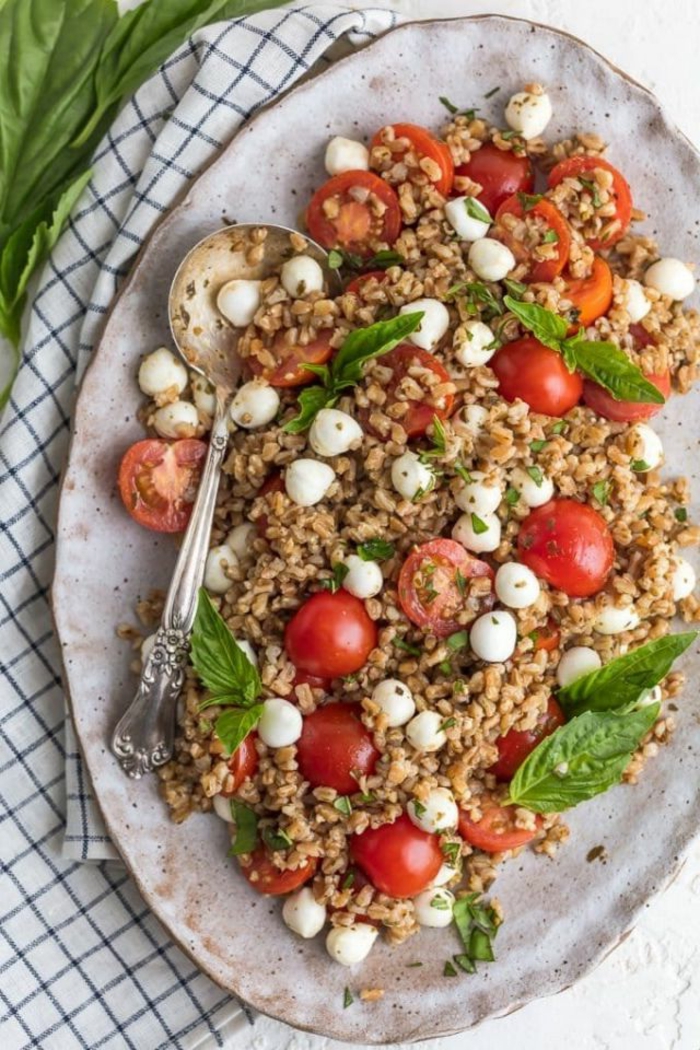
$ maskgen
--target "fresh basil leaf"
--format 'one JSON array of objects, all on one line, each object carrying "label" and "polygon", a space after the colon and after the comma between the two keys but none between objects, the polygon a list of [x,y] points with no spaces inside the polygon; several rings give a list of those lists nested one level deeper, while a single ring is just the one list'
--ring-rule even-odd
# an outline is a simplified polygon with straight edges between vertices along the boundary
[{"label": "fresh basil leaf", "polygon": [[229,853],[234,856],[253,852],[258,842],[257,817],[255,813],[250,807],[235,799],[231,799],[232,817],[236,827],[235,834]]},{"label": "fresh basil leaf", "polygon": [[314,385],[304,388],[299,395],[298,400],[300,410],[298,414],[286,423],[282,428],[286,433],[296,434],[304,432],[310,427],[319,411],[326,407],[332,407],[338,399],[333,397],[327,387]]},{"label": "fresh basil leaf", "polygon": [[552,349],[560,352],[562,341],[566,336],[569,326],[565,319],[535,303],[524,303],[510,295],[506,295],[503,300],[506,306],[516,317],[524,328],[528,329],[542,343]]},{"label": "fresh basil leaf", "polygon": [[613,343],[600,341],[589,341],[576,336],[563,342],[562,347],[565,362],[571,371],[577,370],[607,390],[616,400],[643,403],[664,404],[665,399],[662,393],[645,377],[641,371],[629,358],[626,353]]},{"label": "fresh basil leaf", "polygon": [[324,590],[328,590],[334,594],[340,589],[344,580],[350,571],[348,566],[343,562],[338,562],[332,568],[332,577],[322,580],[319,585]]},{"label": "fresh basil leaf", "polygon": [[202,708],[216,704],[228,704],[246,707],[253,705],[260,695],[262,687],[258,671],[235,641],[223,619],[213,605],[205,589],[200,587],[194,624],[191,639],[191,662],[202,683],[212,694],[211,698],[202,704]]},{"label": "fresh basil leaf", "polygon": [[538,466],[534,465],[526,468],[528,474],[535,483],[537,487],[541,487],[544,480],[544,476],[541,470]]},{"label": "fresh basil leaf", "polygon": [[556,697],[569,716],[576,715],[584,711],[602,711],[620,708],[637,701],[644,690],[653,688],[668,674],[675,660],[685,652],[698,636],[697,630],[665,636],[647,643],[611,661],[601,668],[583,676],[559,691]]},{"label": "fresh basil leaf", "polygon": [[381,321],[365,328],[356,329],[347,336],[332,362],[330,384],[333,395],[338,395],[343,389],[356,385],[362,377],[363,366],[369,361],[389,353],[396,346],[419,328],[424,314],[420,310],[407,314],[403,314],[386,321]]},{"label": "fresh basil leaf", "polygon": [[353,995],[350,989],[346,986],[344,990],[343,999],[343,1008],[345,1009],[352,1005],[354,1001]]},{"label": "fresh basil leaf", "polygon": [[472,484],[474,480],[468,469],[460,462],[455,462],[454,467],[455,473],[467,484]]},{"label": "fresh basil leaf", "polygon": [[492,223],[492,218],[486,208],[475,197],[464,197],[464,203],[466,212],[469,217],[488,225]]},{"label": "fresh basil leaf", "polygon": [[454,961],[460,969],[467,973],[472,974],[476,973],[476,966],[473,960],[465,953],[453,956]]},{"label": "fresh basil leaf", "polygon": [[215,725],[215,732],[222,744],[227,755],[232,755],[251,731],[256,727],[263,712],[263,704],[256,704],[245,707],[229,707],[218,716]]},{"label": "fresh basil leaf", "polygon": [[521,282],[516,281],[510,278],[505,278],[503,282],[510,296],[518,300],[522,299],[523,295],[527,292],[528,286]]},{"label": "fresh basil leaf", "polygon": [[464,296],[467,312],[473,316],[480,315],[484,321],[490,321],[504,313],[504,306],[502,301],[495,297],[492,291],[482,281],[474,281],[470,282],[461,282],[450,287],[446,294],[448,298],[460,294]]},{"label": "fresh basil leaf", "polygon": [[352,805],[350,797],[344,794],[343,796],[339,796],[334,800],[333,805],[335,809],[346,817],[350,817],[352,810]]},{"label": "fresh basil leaf", "polygon": [[472,893],[457,899],[453,907],[453,919],[464,948],[464,953],[454,958],[457,963],[464,971],[472,973],[476,971],[476,961],[494,961],[492,942],[497,933],[499,924],[494,908],[482,902],[478,893]]},{"label": "fresh basil leaf", "polygon": [[532,441],[529,446],[533,453],[538,453],[548,446],[548,440],[538,439]]},{"label": "fresh basil leaf", "polygon": [[364,268],[368,270],[379,269],[387,269],[396,265],[404,265],[406,261],[404,257],[396,251],[386,249],[380,251],[364,262]]},{"label": "fresh basil leaf", "polygon": [[357,550],[358,556],[364,561],[385,561],[394,556],[395,552],[394,544],[388,541],[380,539],[372,539],[358,545]]},{"label": "fresh basil leaf", "polygon": [[556,423],[552,425],[551,430],[553,434],[560,435],[567,434],[569,423],[564,419],[559,419]]},{"label": "fresh basil leaf", "polygon": [[415,657],[419,657],[421,654],[421,649],[418,647],[406,642],[405,640],[399,637],[394,637],[393,642],[395,647]]},{"label": "fresh basil leaf", "polygon": [[292,841],[287,832],[280,828],[275,828],[267,825],[262,831],[262,840],[271,852],[287,850],[292,845]]},{"label": "fresh basil leaf", "polygon": [[465,630],[454,633],[446,639],[446,643],[449,650],[453,652],[457,651],[467,646],[469,638],[468,632]]}]

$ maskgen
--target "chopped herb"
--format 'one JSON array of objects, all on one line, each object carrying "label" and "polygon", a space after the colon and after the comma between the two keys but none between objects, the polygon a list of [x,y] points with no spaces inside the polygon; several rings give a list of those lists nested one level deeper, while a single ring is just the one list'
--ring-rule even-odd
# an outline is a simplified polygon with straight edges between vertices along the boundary
[{"label": "chopped herb", "polygon": [[516,131],[511,129],[500,130],[500,137],[506,141],[510,141],[519,134]]},{"label": "chopped herb", "polygon": [[548,446],[547,440],[538,439],[531,442],[529,446],[531,451],[534,453],[538,453]]},{"label": "chopped herb", "polygon": [[420,961],[416,961],[408,964],[406,964],[407,968],[415,968],[422,967],[423,963]]},{"label": "chopped herb", "polygon": [[517,300],[522,299],[522,296],[529,290],[527,285],[509,278],[505,278],[503,283],[511,296]]},{"label": "chopped herb", "polygon": [[441,850],[446,859],[447,864],[457,869],[461,855],[461,844],[458,842],[453,841],[449,842],[441,843]]},{"label": "chopped herb", "polygon": [[484,206],[474,197],[465,197],[464,202],[466,212],[469,217],[486,224],[490,225],[492,221],[490,214]]},{"label": "chopped herb", "polygon": [[232,818],[236,828],[229,854],[235,856],[251,852],[255,849],[258,840],[257,817],[253,810],[233,797],[230,801]]},{"label": "chopped herb", "polygon": [[474,479],[465,466],[459,462],[454,463],[454,469],[457,475],[467,484],[472,484]]},{"label": "chopped herb", "polygon": [[458,107],[451,102],[448,98],[444,96],[440,96],[439,100],[446,109],[452,114],[458,114]]},{"label": "chopped herb", "polygon": [[474,120],[476,112],[478,112],[478,107],[473,107],[465,110],[461,110],[445,96],[440,96],[439,100],[446,109],[453,115],[465,116],[468,121]]},{"label": "chopped herb", "polygon": [[602,505],[606,505],[609,499],[611,488],[611,482],[607,480],[596,482],[592,487],[592,493],[595,499]]},{"label": "chopped herb", "polygon": [[343,1002],[343,1009],[347,1008],[353,1004],[354,1000],[352,993],[347,986],[344,991]]},{"label": "chopped herb", "polygon": [[483,321],[491,321],[497,316],[502,316],[505,311],[502,301],[496,298],[491,291],[483,282],[474,281],[457,284],[448,289],[447,296],[452,297],[459,294],[464,296],[467,313],[473,316],[481,314]]},{"label": "chopped herb", "polygon": [[469,638],[467,630],[463,630],[450,635],[446,640],[446,644],[450,651],[454,652],[465,647],[468,643]]},{"label": "chopped herb", "polygon": [[600,207],[602,203],[599,193],[598,183],[594,179],[583,177],[579,175],[578,180],[585,189],[591,194],[593,207],[596,208]]},{"label": "chopped herb", "polygon": [[419,458],[422,460],[444,455],[446,451],[446,433],[441,419],[436,415],[434,415],[432,425],[432,440],[433,444],[432,448],[421,453]]},{"label": "chopped herb", "polygon": [[360,794],[360,799],[362,803],[368,804],[377,800],[372,792],[364,793],[364,792]]},{"label": "chopped herb", "polygon": [[454,962],[465,972],[472,974],[476,973],[476,966],[472,959],[467,954],[461,954],[453,956]]},{"label": "chopped herb", "polygon": [[421,802],[417,799],[413,799],[413,807],[415,815],[420,819],[426,812],[426,806]]},{"label": "chopped herb", "polygon": [[212,727],[212,723],[205,719],[200,719],[198,723],[198,732],[202,735],[206,735],[210,732]]},{"label": "chopped herb", "polygon": [[363,268],[369,271],[377,269],[386,269],[396,265],[404,265],[406,261],[404,257],[399,253],[390,249],[385,249],[378,252],[369,259],[363,261]]},{"label": "chopped herb", "polygon": [[490,528],[482,519],[473,512],[471,514],[471,524],[473,532],[477,535],[483,534]]},{"label": "chopped herb", "polygon": [[530,466],[526,468],[528,474],[538,487],[542,486],[544,480],[544,476],[540,468],[536,466]]},{"label": "chopped herb", "polygon": [[464,597],[466,593],[467,588],[467,584],[466,579],[460,569],[455,570],[455,581],[457,585],[458,590],[461,596]]},{"label": "chopped herb", "polygon": [[403,639],[396,636],[393,640],[394,646],[416,657],[421,656],[421,649],[418,647],[408,643]]},{"label": "chopped herb", "polygon": [[448,910],[450,906],[448,900],[444,897],[436,894],[430,901],[430,907],[434,908],[437,910]]},{"label": "chopped herb", "polygon": [[352,806],[350,798],[347,796],[338,796],[333,803],[334,808],[348,818],[352,812]]},{"label": "chopped herb", "polygon": [[688,517],[688,513],[686,508],[682,507],[675,508],[674,515],[678,522],[683,523],[687,521]]},{"label": "chopped herb", "polygon": [[569,424],[566,420],[560,419],[553,425],[551,429],[553,434],[560,435],[567,433]]},{"label": "chopped herb", "polygon": [[434,471],[430,480],[425,487],[419,486],[411,500],[414,503],[419,502],[435,488],[437,477],[437,475]]},{"label": "chopped herb", "polygon": [[492,941],[498,931],[499,919],[492,906],[483,904],[478,893],[472,893],[456,900],[453,909],[453,918],[465,951],[454,959],[459,967],[470,974],[476,971],[476,961],[494,961]]},{"label": "chopped herb", "polygon": [[327,263],[329,268],[333,270],[339,269],[343,264],[343,253],[333,248],[328,255]]},{"label": "chopped herb", "polygon": [[487,99],[491,98],[501,90],[500,85],[486,92],[483,97]]},{"label": "chopped herb", "polygon": [[358,556],[364,561],[383,561],[393,557],[395,553],[395,549],[394,544],[388,541],[380,539],[372,539],[358,545],[357,550]]},{"label": "chopped herb", "polygon": [[542,199],[543,194],[529,194],[521,192],[517,192],[517,197],[524,212],[528,212],[535,208]]},{"label": "chopped herb", "polygon": [[520,494],[514,487],[510,487],[506,490],[505,497],[506,502],[510,506],[514,506],[519,502],[520,498]]},{"label": "chopped herb", "polygon": [[559,239],[559,235],[557,233],[554,229],[548,229],[544,235],[542,239],[542,244],[558,243]]},{"label": "chopped herb", "polygon": [[351,888],[355,880],[355,873],[352,871],[348,871],[345,876],[341,885],[341,889],[345,890]]},{"label": "chopped herb", "polygon": [[456,720],[453,716],[443,721],[439,727],[439,730],[444,731],[455,726],[456,724]]},{"label": "chopped herb", "polygon": [[449,660],[444,660],[438,664],[438,668],[444,675],[448,675],[451,671],[451,665]]},{"label": "chopped herb", "polygon": [[449,960],[445,962],[443,972],[443,976],[450,977],[457,977],[457,972],[455,968]]},{"label": "chopped herb", "polygon": [[328,579],[321,580],[319,585],[322,589],[327,590],[334,594],[339,590],[349,571],[349,567],[344,562],[339,562],[334,565],[332,571],[332,576]]},{"label": "chopped herb", "polygon": [[630,465],[632,470],[635,472],[647,472],[652,469],[646,461],[642,460],[633,460]]},{"label": "chopped herb", "polygon": [[287,849],[292,845],[292,841],[288,834],[282,829],[275,829],[271,827],[267,827],[262,830],[262,839],[271,851],[278,851]]}]

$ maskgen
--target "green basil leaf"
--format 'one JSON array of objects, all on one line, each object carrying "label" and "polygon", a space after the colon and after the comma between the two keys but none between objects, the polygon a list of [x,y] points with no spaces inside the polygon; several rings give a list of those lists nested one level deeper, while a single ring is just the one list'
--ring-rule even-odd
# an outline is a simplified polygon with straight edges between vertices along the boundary
[{"label": "green basil leaf", "polygon": [[258,671],[235,641],[228,627],[212,603],[204,588],[200,588],[195,619],[191,639],[191,662],[203,685],[212,693],[212,697],[203,703],[202,708],[216,704],[234,704],[244,708],[253,705],[260,695],[262,687]]},{"label": "green basil leaf", "polygon": [[492,222],[491,216],[485,207],[475,197],[464,197],[464,203],[466,212],[469,217],[488,225]]},{"label": "green basil leaf", "polygon": [[472,512],[471,515],[471,523],[472,529],[475,535],[479,535],[488,531],[489,527],[479,516]]},{"label": "green basil leaf", "polygon": [[327,387],[314,385],[305,388],[300,394],[298,400],[300,412],[283,426],[283,430],[288,433],[295,434],[302,433],[310,427],[319,411],[323,408],[332,406],[338,400],[331,395]]},{"label": "green basil leaf", "polygon": [[610,494],[612,488],[612,484],[610,480],[602,480],[594,484],[591,491],[595,499],[602,505],[606,505],[608,502]]},{"label": "green basil leaf", "polygon": [[554,350],[560,351],[562,341],[566,336],[570,324],[565,319],[537,304],[521,302],[510,295],[506,295],[503,301],[510,312],[514,314],[523,327],[530,331],[540,342]]},{"label": "green basil leaf", "polygon": [[258,842],[257,817],[252,809],[238,800],[231,798],[231,805],[232,817],[236,827],[235,834],[229,853],[234,856],[253,852]]},{"label": "green basil leaf", "polygon": [[400,315],[389,320],[377,322],[370,326],[353,331],[346,338],[331,364],[330,388],[333,396],[337,396],[343,389],[356,385],[362,377],[363,367],[369,360],[385,355],[413,332],[419,329],[424,313],[417,311],[412,313]]},{"label": "green basil leaf", "polygon": [[371,539],[358,545],[357,550],[358,556],[364,561],[384,561],[394,556],[395,552],[394,544],[388,541],[380,539]]},{"label": "green basil leaf", "polygon": [[328,590],[334,594],[340,589],[345,578],[350,571],[348,566],[343,562],[338,562],[332,568],[332,574],[330,578],[322,580],[319,585],[323,590]]},{"label": "green basil leaf", "polygon": [[292,845],[292,841],[287,832],[280,828],[274,828],[267,825],[262,831],[262,838],[266,846],[272,851],[280,851],[288,849]]},{"label": "green basil leaf", "polygon": [[215,732],[222,744],[227,755],[232,755],[251,731],[256,727],[263,711],[263,704],[255,704],[250,707],[231,707],[220,714],[215,723]]},{"label": "green basil leaf", "polygon": [[404,257],[398,252],[391,250],[381,250],[363,263],[364,268],[370,271],[374,269],[387,269],[396,265],[404,265],[406,261]]},{"label": "green basil leaf", "polygon": [[611,393],[616,400],[643,403],[664,404],[665,399],[662,393],[645,377],[641,371],[629,358],[626,353],[614,344],[609,342],[587,341],[576,336],[563,342],[562,349],[565,361],[570,370],[576,369]]}]

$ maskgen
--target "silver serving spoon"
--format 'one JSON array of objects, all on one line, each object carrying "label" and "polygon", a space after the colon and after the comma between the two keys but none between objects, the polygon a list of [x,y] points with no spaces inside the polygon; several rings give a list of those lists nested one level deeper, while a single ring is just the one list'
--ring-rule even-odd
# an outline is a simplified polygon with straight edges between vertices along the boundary
[{"label": "silver serving spoon", "polygon": [[[283,262],[295,254],[290,243],[291,229],[275,225],[243,224],[223,228],[208,236],[192,248],[177,269],[169,294],[169,319],[173,339],[188,368],[204,377],[215,389],[216,405],[208,451],[191,517],[182,542],[165,603],[162,622],[142,672],[136,695],[114,730],[111,747],[123,770],[134,779],[169,761],[173,753],[177,701],[182,689],[189,648],[189,636],[194,622],[198,592],[203,580],[221,468],[229,440],[228,409],[242,369],[236,347],[242,330],[232,327],[215,306],[220,287],[232,279],[260,280],[278,272]],[[309,238],[304,252],[322,265],[330,292],[338,289],[338,275],[329,268],[327,252]],[[262,250],[251,256],[255,231],[267,230]]]}]

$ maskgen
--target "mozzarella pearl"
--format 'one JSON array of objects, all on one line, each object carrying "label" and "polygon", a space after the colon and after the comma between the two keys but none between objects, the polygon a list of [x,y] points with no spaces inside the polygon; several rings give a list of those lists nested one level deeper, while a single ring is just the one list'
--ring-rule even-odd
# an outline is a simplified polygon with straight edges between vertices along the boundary
[{"label": "mozzarella pearl", "polygon": [[509,126],[527,141],[542,135],[552,116],[553,112],[550,98],[546,93],[538,94],[527,92],[518,92],[511,97],[506,107],[505,118]]},{"label": "mozzarella pearl", "polygon": [[696,574],[692,565],[686,560],[678,556],[672,578],[672,592],[674,601],[679,601],[691,595],[696,585]]},{"label": "mozzarella pearl", "polygon": [[655,469],[662,464],[664,457],[663,445],[658,435],[647,423],[637,423],[629,431],[627,440],[629,449],[632,456],[632,469],[642,472]]},{"label": "mozzarella pearl", "polygon": [[312,889],[306,885],[286,897],[282,910],[283,920],[289,929],[303,938],[310,939],[317,935],[324,927],[326,920],[326,909],[324,905],[316,901]]},{"label": "mozzarella pearl", "polygon": [[442,888],[431,888],[425,890],[413,899],[416,920],[421,926],[437,928],[443,928],[449,926],[452,921],[455,897],[449,890]]},{"label": "mozzarella pearl", "polygon": [[557,667],[556,674],[558,684],[562,689],[585,675],[597,670],[602,666],[601,658],[595,650],[586,646],[576,646],[567,650],[562,656]]},{"label": "mozzarella pearl", "polygon": [[231,529],[226,538],[226,545],[232,550],[240,561],[253,555],[252,543],[257,534],[257,530],[254,524],[249,522],[245,522]]},{"label": "mozzarella pearl", "polygon": [[348,571],[342,583],[343,588],[356,597],[362,599],[366,599],[376,596],[382,589],[384,580],[380,566],[375,561],[366,561],[357,555],[349,555],[343,559]]},{"label": "mozzarella pearl", "polygon": [[445,745],[447,738],[442,726],[444,719],[438,712],[425,710],[419,713],[409,721],[406,730],[406,735],[409,742],[417,751],[430,752],[437,751]]},{"label": "mozzarella pearl", "polygon": [[485,365],[495,354],[497,347],[493,331],[489,326],[480,321],[468,321],[456,330],[453,345],[454,355],[458,362],[466,368]]},{"label": "mozzarella pearl", "polygon": [[233,421],[237,424],[247,429],[251,429],[269,424],[276,417],[280,404],[280,398],[275,388],[269,385],[265,380],[256,379],[248,382],[239,388],[230,406],[230,414]]},{"label": "mozzarella pearl", "polygon": [[261,282],[256,280],[234,279],[223,285],[218,294],[216,302],[218,309],[234,327],[246,327],[251,324],[261,303]]},{"label": "mozzarella pearl", "polygon": [[286,470],[284,480],[286,491],[292,501],[299,506],[309,507],[318,503],[325,497],[337,477],[334,470],[328,465],[311,459],[302,458],[294,461]]},{"label": "mozzarella pearl", "polygon": [[156,397],[173,390],[175,394],[181,394],[187,384],[188,377],[187,371],[183,363],[167,348],[161,347],[146,356],[141,363],[138,374],[138,383],[142,392],[150,397]]},{"label": "mozzarella pearl", "polygon": [[451,881],[461,872],[461,863],[459,867],[454,867],[446,862],[444,862],[441,866],[437,874],[430,885],[433,887],[437,887],[445,885]]},{"label": "mozzarella pearl", "polygon": [[592,628],[597,632],[604,635],[613,635],[634,629],[639,625],[640,617],[633,606],[620,607],[613,605],[606,605],[596,616]]},{"label": "mozzarella pearl", "polygon": [[397,679],[386,679],[376,685],[372,694],[372,699],[386,716],[388,726],[392,728],[404,725],[415,715],[415,702],[411,691],[404,683]]},{"label": "mozzarella pearl", "polygon": [[[492,221],[490,214],[474,197],[462,196],[450,200],[445,206],[445,217],[454,230],[462,240],[473,242],[486,236]],[[472,209],[480,214],[482,210],[488,218],[483,219],[474,217],[468,212]]]},{"label": "mozzarella pearl", "polygon": [[494,513],[499,507],[502,497],[502,491],[498,484],[489,483],[485,481],[486,475],[480,471],[472,471],[470,475],[473,481],[467,482],[460,478],[455,485],[454,497],[457,505],[460,509],[480,515],[488,515]]},{"label": "mozzarella pearl", "polygon": [[693,273],[686,264],[675,258],[667,257],[659,260],[651,265],[644,274],[644,283],[648,286],[676,301],[681,301],[691,295],[695,288],[695,278]]},{"label": "mozzarella pearl", "polygon": [[344,454],[350,450],[360,446],[363,436],[363,430],[359,423],[347,413],[336,409],[321,409],[317,414],[310,429],[308,437],[310,446],[317,455],[328,457]]},{"label": "mozzarella pearl", "polygon": [[[476,515],[471,512],[460,516],[453,527],[452,532],[452,538],[462,545],[468,550],[475,553],[486,552],[491,552],[497,549],[501,540],[501,523],[497,516],[492,514],[483,515]],[[474,524],[483,531],[475,531]],[[475,523],[474,518],[479,518]]]},{"label": "mozzarella pearl", "polygon": [[156,633],[154,633],[144,638],[141,644],[140,650],[142,665],[146,663],[154,647],[156,639]]},{"label": "mozzarella pearl", "polygon": [[525,503],[532,509],[543,505],[551,499],[554,493],[554,486],[552,480],[547,475],[543,475],[539,484],[523,468],[516,468],[511,473],[510,482],[512,487],[516,489]]},{"label": "mozzarella pearl", "polygon": [[629,279],[625,281],[622,303],[628,314],[630,323],[637,323],[643,319],[649,312],[652,304],[645,294],[644,289],[639,281],[633,279]]},{"label": "mozzarella pearl", "polygon": [[227,567],[235,568],[238,563],[237,557],[228,545],[221,545],[213,548],[207,553],[203,583],[205,589],[211,593],[219,595],[224,594],[231,587],[231,581],[226,572]]},{"label": "mozzarella pearl", "polygon": [[506,611],[495,610],[477,618],[472,625],[470,632],[470,643],[472,650],[477,657],[487,662],[496,663],[504,662],[512,656],[517,643],[517,627],[515,619],[512,614]]},{"label": "mozzarella pearl", "polygon": [[326,170],[331,177],[347,171],[369,170],[369,152],[366,146],[361,142],[340,136],[336,136],[330,140],[326,148],[324,162]]},{"label": "mozzarella pearl", "polygon": [[409,818],[414,825],[429,833],[435,833],[457,828],[459,816],[458,808],[453,795],[448,789],[438,787],[431,790],[424,802],[418,802],[414,799],[410,800],[407,806],[407,811]]},{"label": "mozzarella pearl", "polygon": [[478,277],[485,281],[493,282],[503,280],[516,265],[515,257],[507,246],[496,240],[489,238],[484,238],[473,243],[469,249],[468,258],[469,265]]},{"label": "mozzarella pearl", "polygon": [[391,469],[391,477],[392,483],[397,492],[403,497],[410,500],[414,499],[420,491],[427,492],[434,486],[435,477],[430,469],[420,461],[419,457],[415,452],[407,451],[393,461]]},{"label": "mozzarella pearl", "polygon": [[378,935],[378,929],[367,923],[359,922],[349,927],[335,927],[330,930],[326,939],[326,948],[328,953],[334,960],[342,965],[350,967],[364,960],[369,953]]},{"label": "mozzarella pearl", "polygon": [[231,799],[218,794],[213,797],[213,809],[217,816],[228,823],[234,823],[234,819],[231,806]]},{"label": "mozzarella pearl", "polygon": [[193,437],[197,432],[199,425],[199,416],[193,403],[177,400],[158,409],[153,415],[152,422],[154,428],[160,436],[173,439]]},{"label": "mozzarella pearl", "polygon": [[292,298],[299,298],[311,293],[322,292],[324,287],[324,275],[320,264],[310,256],[298,255],[284,263],[280,272],[280,279],[283,287]]},{"label": "mozzarella pearl", "polygon": [[238,646],[252,665],[257,667],[258,663],[257,655],[250,642],[244,639],[239,639],[234,637],[234,640]]},{"label": "mozzarella pearl", "polygon": [[264,701],[263,710],[257,728],[258,735],[269,748],[279,748],[289,746],[295,743],[301,735],[303,726],[303,719],[298,707],[286,700],[279,698],[274,698]]},{"label": "mozzarella pearl", "polygon": [[467,404],[452,418],[452,426],[456,433],[463,433],[467,434],[475,439],[483,430],[489,417],[489,411],[479,404]]},{"label": "mozzarella pearl", "polygon": [[500,565],[495,578],[495,588],[496,594],[502,604],[515,609],[522,609],[533,605],[539,598],[541,588],[536,575],[527,566],[514,562]]},{"label": "mozzarella pearl", "polygon": [[410,342],[423,349],[430,351],[438,344],[449,328],[449,313],[445,305],[438,300],[427,298],[414,301],[402,307],[399,312],[400,315],[406,315],[418,312],[423,312],[423,317],[418,328],[407,337]]}]

